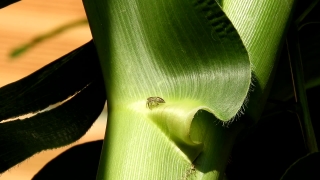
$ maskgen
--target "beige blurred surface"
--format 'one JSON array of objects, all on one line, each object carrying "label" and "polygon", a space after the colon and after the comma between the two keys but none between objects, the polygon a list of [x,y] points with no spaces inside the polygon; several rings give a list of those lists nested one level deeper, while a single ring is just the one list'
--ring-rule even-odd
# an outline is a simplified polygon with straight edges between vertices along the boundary
[{"label": "beige blurred surface", "polygon": [[[62,25],[85,17],[85,13],[83,8],[82,1],[76,0],[23,0],[0,10],[0,86],[4,85],[17,80],[35,71],[45,65],[87,42],[91,39],[91,35],[88,25],[83,25],[69,30],[55,37],[46,40],[33,48],[20,57],[13,59],[8,58],[11,50],[29,41],[38,35],[45,33]],[[30,180],[36,172],[40,169],[49,161],[65,150],[76,144],[103,138],[107,119],[105,111],[85,136],[78,141],[69,146],[53,150],[44,151],[32,157],[20,164],[12,168],[0,176],[0,180]]]}]

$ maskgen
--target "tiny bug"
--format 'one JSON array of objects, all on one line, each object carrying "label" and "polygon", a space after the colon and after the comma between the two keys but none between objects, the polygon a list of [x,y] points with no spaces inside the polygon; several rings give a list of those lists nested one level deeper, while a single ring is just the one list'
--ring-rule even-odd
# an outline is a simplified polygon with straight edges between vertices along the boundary
[{"label": "tiny bug", "polygon": [[146,107],[148,107],[150,109],[159,105],[159,103],[165,103],[164,99],[163,99],[159,97],[149,97],[148,99],[147,97]]}]

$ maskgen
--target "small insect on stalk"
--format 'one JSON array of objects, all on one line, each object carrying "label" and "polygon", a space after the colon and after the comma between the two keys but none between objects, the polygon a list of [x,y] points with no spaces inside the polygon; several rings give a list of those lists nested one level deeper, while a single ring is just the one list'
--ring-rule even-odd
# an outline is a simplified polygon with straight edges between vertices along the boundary
[{"label": "small insect on stalk", "polygon": [[164,99],[163,99],[159,97],[149,97],[148,99],[147,97],[146,107],[150,108],[148,109],[152,109],[152,108],[157,106],[161,103],[165,103]]}]

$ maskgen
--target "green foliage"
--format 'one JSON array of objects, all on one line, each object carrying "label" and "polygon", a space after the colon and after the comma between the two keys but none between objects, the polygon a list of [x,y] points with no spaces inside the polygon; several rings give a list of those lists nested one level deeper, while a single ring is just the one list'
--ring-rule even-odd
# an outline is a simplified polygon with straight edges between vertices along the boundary
[{"label": "green foliage", "polygon": [[[103,109],[105,101],[104,85],[93,42],[92,41],[53,62],[32,74],[16,82],[6,85],[0,89],[0,102],[1,112],[0,121],[5,120],[30,113],[39,113],[25,119],[15,119],[0,123],[0,172],[3,172],[13,166],[22,161],[43,150],[55,148],[72,143],[77,140],[86,133]],[[43,112],[40,111],[51,105],[62,101],[66,101],[56,107]]]},{"label": "green foliage", "polygon": [[[275,62],[290,15],[294,0],[289,2],[261,3],[252,0],[250,8],[235,14],[229,13],[235,8],[246,8],[247,5],[237,1],[237,6],[231,6],[230,2],[224,1],[219,5],[214,0],[202,1],[175,1],[170,3],[142,1],[84,1],[91,29],[97,48],[105,77],[106,86],[109,111],[108,128],[98,179],[124,179],[177,178],[182,176],[180,171],[185,172],[194,164],[198,177],[213,178],[222,178],[223,167],[227,158],[217,150],[212,154],[205,147],[215,147],[214,142],[205,142],[210,136],[225,137],[222,132],[215,134],[219,130],[210,126],[209,122],[222,121],[228,121],[239,112],[248,94],[251,80],[251,71],[256,75],[255,90],[250,100],[248,117],[256,121],[260,115],[262,108],[254,103],[264,103],[263,97],[267,95],[267,88]],[[200,134],[206,130],[197,130],[193,124],[194,118],[202,110],[208,111],[215,116],[203,116],[210,119],[205,127],[211,127],[213,132],[207,136],[194,135],[204,138],[195,140],[189,135],[195,132]],[[150,97],[162,97],[166,102],[151,110],[145,108],[145,100]],[[200,161],[201,154],[206,154],[205,159],[209,161],[220,155],[219,161],[220,167]],[[163,157],[168,157],[167,164],[175,164],[171,171],[161,166],[163,162]],[[253,27],[257,29],[267,29],[267,31],[255,31],[253,35],[240,34]],[[268,14],[278,13],[281,21],[274,26],[274,20]],[[242,50],[243,46],[240,37],[246,46],[249,56]],[[231,138],[222,143],[233,143],[236,133]],[[168,144],[180,150],[176,152],[168,148]],[[239,22],[243,19],[250,19],[254,20],[247,23]],[[155,154],[149,158],[144,157],[146,153]],[[222,9],[224,10],[235,26],[228,20]],[[156,169],[152,171],[142,171],[142,169]],[[272,33],[276,36],[268,37],[268,33]],[[267,36],[269,41],[261,43]],[[121,169],[129,169],[125,172],[120,173]],[[274,6],[283,7],[279,9],[273,9]],[[140,127],[144,127],[143,132],[139,131]],[[268,13],[262,9],[271,9]],[[155,168],[148,168],[152,163]],[[140,161],[135,159],[146,159]],[[138,168],[129,168],[134,166]]]},{"label": "green foliage", "polygon": [[[317,88],[319,84],[319,31],[315,26],[319,20],[309,19],[317,7],[318,0],[304,6],[298,5],[298,10],[293,14],[295,1],[265,1],[221,0],[217,3],[213,0],[172,1],[168,2],[140,0],[83,0],[99,57],[99,62],[92,41],[24,79],[0,88],[0,119],[3,120],[32,112],[42,112],[25,120],[4,121],[0,126],[0,170],[4,171],[21,161],[42,150],[61,146],[76,140],[85,133],[100,112],[105,100],[105,91],[108,99],[108,126],[98,172],[98,179],[224,179],[225,169],[229,179],[259,179],[262,173],[267,179],[280,178],[286,168],[297,159],[306,154],[298,124],[298,119],[305,116],[301,114],[310,109],[312,118],[316,120],[314,106],[307,107],[305,88],[313,87],[312,100],[317,100]],[[298,36],[288,37],[288,48],[282,48],[292,17],[301,41],[294,40]],[[293,95],[291,75],[300,90],[305,102],[291,105]],[[294,71],[287,62],[300,56],[307,71]],[[41,111],[49,105],[71,98],[56,108],[45,112]],[[310,166],[310,162],[298,167],[297,162],[288,172],[296,172]],[[274,148],[277,153],[285,152],[274,161],[273,167],[266,167],[267,162],[278,156],[271,153]],[[157,103],[152,102],[149,109],[145,103],[150,96],[153,102],[160,98],[166,102]],[[255,150],[264,139],[272,139],[272,144],[263,144],[261,150]],[[299,151],[287,161],[282,163],[288,152]],[[303,132],[313,132],[310,120],[308,126],[302,126]],[[314,136],[303,136],[305,143],[309,140],[316,141]],[[244,113],[237,122],[230,123],[232,118]],[[301,143],[296,146],[289,146],[289,140]],[[234,147],[231,163],[227,166],[232,147]],[[290,48],[297,43],[301,48],[301,55],[296,47]],[[289,136],[293,126],[296,136]],[[271,168],[281,166],[275,174]],[[247,108],[243,111],[246,100],[250,100]],[[256,131],[248,128],[256,123]],[[285,110],[299,114],[298,118],[293,113],[284,113]],[[228,123],[229,127],[222,127],[221,122]],[[288,144],[288,149],[284,150],[279,148]],[[281,134],[287,134],[286,139],[281,139]],[[252,82],[254,91],[249,90]],[[254,153],[261,153],[256,159]],[[100,64],[103,71],[103,76],[100,72]],[[244,168],[241,172],[233,170]],[[247,166],[245,162],[254,162]],[[247,133],[247,138],[240,140]],[[279,67],[276,59],[280,59]],[[70,70],[77,72],[70,74]],[[311,155],[306,158],[313,159]]]}]

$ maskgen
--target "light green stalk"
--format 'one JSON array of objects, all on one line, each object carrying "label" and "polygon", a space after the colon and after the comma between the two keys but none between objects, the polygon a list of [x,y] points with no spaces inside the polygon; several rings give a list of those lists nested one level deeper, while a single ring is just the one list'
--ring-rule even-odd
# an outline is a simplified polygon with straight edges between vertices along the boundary
[{"label": "light green stalk", "polygon": [[[237,134],[245,127],[241,121],[228,128],[221,126],[223,122],[230,122],[241,110],[249,92],[252,72],[251,65],[255,66],[254,72],[257,77],[259,87],[254,102],[257,103],[266,89],[281,40],[291,10],[276,9],[272,10],[273,6],[289,8],[292,4],[283,5],[279,0],[272,3],[254,3],[255,1],[244,1],[250,4],[259,4],[250,7],[243,3],[237,4],[240,9],[247,7],[246,11],[241,12],[233,11],[229,1],[223,1],[218,5],[214,0],[196,1],[174,0],[170,1],[158,0],[154,1],[144,0],[84,0],[84,4],[93,36],[100,58],[106,84],[109,116],[106,136],[98,173],[97,179],[223,179],[226,163]],[[270,13],[278,13],[281,18],[279,27],[274,30],[260,25],[261,21],[269,25],[275,21],[270,18]],[[146,100],[150,97],[160,97],[166,101],[158,105],[154,102],[151,109],[146,107]],[[224,13],[221,9],[220,4],[237,27],[240,36]],[[251,28],[256,28],[249,37],[242,33]],[[237,20],[238,15],[243,17],[248,26],[242,24]],[[262,30],[275,33],[271,40],[266,40],[269,36]],[[251,50],[248,54],[244,45]],[[260,13],[267,8],[268,12]],[[241,37],[245,39],[243,46]],[[255,59],[250,63],[249,58]],[[264,62],[258,61],[260,57]]]}]

